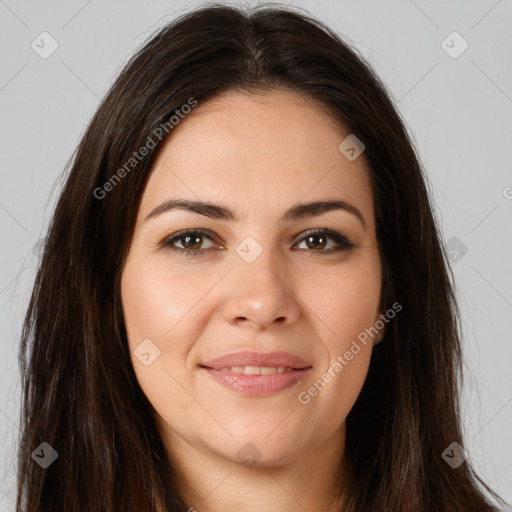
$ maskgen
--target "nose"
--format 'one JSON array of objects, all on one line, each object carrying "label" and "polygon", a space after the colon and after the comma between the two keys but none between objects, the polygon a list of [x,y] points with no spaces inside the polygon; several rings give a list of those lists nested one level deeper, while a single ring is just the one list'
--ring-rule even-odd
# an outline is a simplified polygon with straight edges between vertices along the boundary
[{"label": "nose", "polygon": [[300,300],[293,288],[293,280],[282,264],[279,266],[268,248],[251,264],[241,259],[235,262],[235,267],[229,274],[228,281],[224,283],[224,299],[222,307],[222,315],[229,324],[251,326],[259,330],[269,329],[276,325],[286,326],[295,322],[300,317]]}]

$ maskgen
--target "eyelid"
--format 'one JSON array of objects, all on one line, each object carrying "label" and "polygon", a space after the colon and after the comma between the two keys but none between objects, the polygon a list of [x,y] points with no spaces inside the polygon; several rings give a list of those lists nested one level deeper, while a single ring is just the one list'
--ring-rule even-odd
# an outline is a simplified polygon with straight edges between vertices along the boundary
[{"label": "eyelid", "polygon": [[[327,228],[312,228],[305,231],[300,232],[294,239],[294,246],[303,241],[307,236],[314,235],[323,235],[330,238],[334,239],[339,244],[344,244],[347,246],[351,246],[356,245],[347,238],[347,237],[335,231],[331,230]],[[317,251],[320,252],[327,252],[325,251]]]},{"label": "eyelid", "polygon": [[[209,238],[213,241],[218,241],[218,236],[213,232],[207,229],[201,228],[195,229],[184,229],[170,235],[164,238],[160,244],[162,246],[169,248],[179,250],[186,251],[186,249],[176,248],[171,247],[170,243],[177,239],[181,238],[188,234],[201,234]],[[192,252],[205,252],[205,250],[195,250],[197,251],[189,250]]]},{"label": "eyelid", "polygon": [[[316,249],[304,250],[315,255],[329,254],[351,250],[358,245],[351,241],[345,236],[335,231],[325,228],[313,228],[301,232],[293,238],[293,247],[304,241],[308,235],[323,235],[334,240],[337,244],[337,248],[332,248],[325,250],[314,250]],[[219,238],[215,233],[207,229],[201,228],[193,228],[191,229],[184,229],[172,234],[164,239],[159,245],[164,248],[183,254],[192,256],[203,255],[212,250],[212,248],[195,250],[191,249],[185,249],[172,246],[172,242],[190,233],[195,234],[201,234],[209,238],[214,242]],[[305,249],[298,249],[302,251]]]}]

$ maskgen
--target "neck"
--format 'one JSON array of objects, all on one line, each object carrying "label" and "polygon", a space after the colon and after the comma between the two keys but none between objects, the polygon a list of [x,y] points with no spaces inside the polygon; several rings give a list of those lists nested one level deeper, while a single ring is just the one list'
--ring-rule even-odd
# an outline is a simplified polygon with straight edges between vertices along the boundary
[{"label": "neck", "polygon": [[173,487],[178,493],[191,512],[224,512],[228,511],[247,512],[268,512],[272,511],[289,512],[320,510],[327,512],[343,512],[346,496],[345,492],[341,493],[342,478],[346,475],[344,451],[345,441],[345,423],[341,429],[335,432],[321,444],[310,449],[309,453],[302,453],[291,463],[248,467],[241,463],[226,459],[208,451],[193,447],[175,433],[166,432],[166,449],[173,468]]}]

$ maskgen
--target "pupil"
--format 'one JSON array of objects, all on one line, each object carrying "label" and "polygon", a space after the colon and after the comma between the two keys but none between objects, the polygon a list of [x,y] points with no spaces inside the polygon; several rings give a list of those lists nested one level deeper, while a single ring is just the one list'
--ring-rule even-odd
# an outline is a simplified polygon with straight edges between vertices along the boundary
[{"label": "pupil", "polygon": [[[308,248],[309,247],[313,246],[316,246],[316,249],[325,247],[325,237],[322,236],[324,235],[309,235],[307,239]],[[316,244],[313,241],[311,244],[311,246],[310,246],[310,242],[315,239],[319,239],[323,241]],[[322,247],[318,247],[319,244]]]},{"label": "pupil", "polygon": [[[199,245],[200,247],[201,241],[201,235],[192,236],[187,234],[184,238],[185,242],[184,246],[187,248],[197,249]],[[190,247],[190,246],[194,246],[195,247]]]},{"label": "pupil", "polygon": [[[313,248],[320,249],[325,247],[325,237],[322,235],[309,235],[306,241],[309,248]],[[192,235],[187,235],[183,237],[185,241],[184,246],[189,246],[185,248],[198,249],[201,244],[201,235],[191,236]],[[317,241],[315,244],[315,239]]]}]

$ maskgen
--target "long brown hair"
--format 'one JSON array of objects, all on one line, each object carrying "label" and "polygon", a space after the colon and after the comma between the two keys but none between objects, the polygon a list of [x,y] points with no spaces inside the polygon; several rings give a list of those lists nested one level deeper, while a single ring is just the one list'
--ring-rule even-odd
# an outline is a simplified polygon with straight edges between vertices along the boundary
[{"label": "long brown hair", "polygon": [[[25,512],[136,512],[188,510],[179,497],[180,489],[172,487],[172,461],[168,461],[153,419],[153,409],[138,384],[131,364],[120,298],[120,277],[145,184],[159,148],[173,132],[168,119],[192,99],[200,104],[227,91],[259,92],[279,88],[299,92],[320,103],[338,123],[363,142],[372,177],[378,237],[383,267],[383,310],[396,301],[404,308],[388,326],[384,338],[373,354],[367,380],[347,419],[346,455],[353,471],[346,512],[469,512],[492,511],[491,498],[505,504],[473,471],[468,459],[455,469],[440,456],[453,441],[463,445],[460,425],[459,394],[462,374],[459,315],[453,292],[453,278],[441,244],[421,164],[402,121],[386,89],[363,58],[330,29],[302,12],[271,6],[244,9],[215,5],[189,12],[159,30],[128,62],[100,105],[66,168],[69,172],[54,213],[23,328],[19,357],[23,389],[19,448],[17,510]],[[146,156],[125,167],[150,137],[154,143]],[[52,448],[58,457],[45,469],[37,462],[34,451],[48,458]],[[154,136],[166,122],[168,129],[163,137]]]}]

